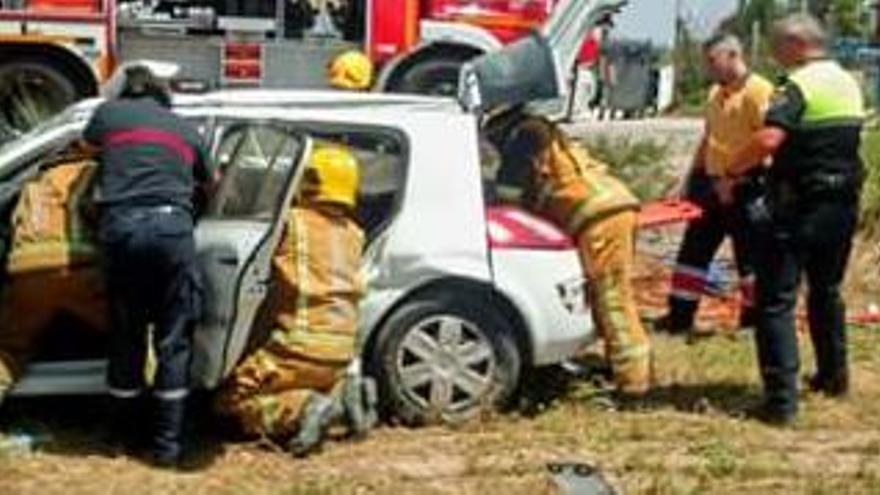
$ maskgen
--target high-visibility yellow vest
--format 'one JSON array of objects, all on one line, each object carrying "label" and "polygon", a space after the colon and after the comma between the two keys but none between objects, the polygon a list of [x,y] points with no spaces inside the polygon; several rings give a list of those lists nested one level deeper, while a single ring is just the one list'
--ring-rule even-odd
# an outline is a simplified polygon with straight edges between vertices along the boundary
[{"label": "high-visibility yellow vest", "polygon": [[803,95],[806,106],[801,122],[803,126],[809,127],[844,124],[848,122],[860,122],[865,116],[864,103],[861,89],[854,77],[836,62],[832,60],[817,60],[809,63],[791,73],[788,79],[797,86]]}]

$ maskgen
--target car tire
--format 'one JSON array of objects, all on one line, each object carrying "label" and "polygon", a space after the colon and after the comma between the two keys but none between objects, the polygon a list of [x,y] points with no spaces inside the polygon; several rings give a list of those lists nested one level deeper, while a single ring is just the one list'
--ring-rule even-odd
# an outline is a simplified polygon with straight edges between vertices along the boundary
[{"label": "car tire", "polygon": [[0,65],[0,118],[3,128],[9,131],[25,132],[44,120],[59,112],[82,97],[77,89],[74,79],[61,69],[56,68],[51,59],[34,58],[26,61],[18,60],[11,60]]},{"label": "car tire", "polygon": [[449,97],[457,95],[459,73],[466,60],[451,58],[433,58],[418,63],[406,71],[390,89],[394,92]]},{"label": "car tire", "polygon": [[506,406],[517,387],[522,363],[520,351],[501,314],[491,307],[491,303],[481,304],[480,297],[468,292],[456,293],[439,293],[409,301],[396,310],[381,328],[371,358],[372,368],[378,379],[384,413],[410,426],[441,423],[458,424],[473,418],[481,413]]}]

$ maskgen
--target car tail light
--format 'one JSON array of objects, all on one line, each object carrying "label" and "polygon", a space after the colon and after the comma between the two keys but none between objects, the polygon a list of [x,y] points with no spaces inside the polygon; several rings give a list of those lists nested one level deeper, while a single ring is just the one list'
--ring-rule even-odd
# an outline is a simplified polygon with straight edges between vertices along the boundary
[{"label": "car tail light", "polygon": [[511,207],[491,207],[487,212],[488,239],[490,247],[496,249],[564,250],[574,249],[574,244],[571,238],[553,224],[517,208]]}]

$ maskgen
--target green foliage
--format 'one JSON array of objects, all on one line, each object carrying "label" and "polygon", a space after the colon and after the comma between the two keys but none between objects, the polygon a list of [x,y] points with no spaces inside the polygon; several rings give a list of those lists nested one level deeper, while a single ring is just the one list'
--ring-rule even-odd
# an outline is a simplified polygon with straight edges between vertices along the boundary
[{"label": "green foliage", "polygon": [[613,138],[606,136],[600,136],[585,142],[591,154],[608,164],[612,169],[614,174],[626,183],[634,193],[643,201],[660,198],[666,194],[675,183],[678,178],[671,173],[676,169],[671,164],[671,151],[670,146],[654,139]]},{"label": "green foliage", "polygon": [[688,27],[682,23],[679,27],[679,33],[674,56],[677,69],[676,103],[680,112],[690,114],[701,108],[706,98],[709,82],[702,68],[702,54],[701,45]]},{"label": "green foliage", "polygon": [[871,238],[877,238],[880,234],[880,196],[880,132],[875,123],[866,132],[863,138],[862,155],[865,165],[866,177],[862,197],[861,220],[861,227],[864,233]]}]

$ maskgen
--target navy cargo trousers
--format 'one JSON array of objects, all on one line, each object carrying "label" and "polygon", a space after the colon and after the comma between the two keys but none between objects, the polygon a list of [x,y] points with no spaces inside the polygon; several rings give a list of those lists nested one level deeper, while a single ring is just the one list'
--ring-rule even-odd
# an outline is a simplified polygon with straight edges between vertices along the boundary
[{"label": "navy cargo trousers", "polygon": [[148,342],[148,327],[153,324],[153,341],[157,364],[153,389],[154,397],[160,401],[180,402],[186,399],[190,386],[189,370],[192,352],[192,333],[200,314],[201,291],[196,262],[193,215],[187,209],[170,205],[145,207],[109,207],[103,212],[100,230],[105,259],[105,268],[114,326],[108,375],[110,394],[119,399],[139,397],[145,389],[145,365]]}]

